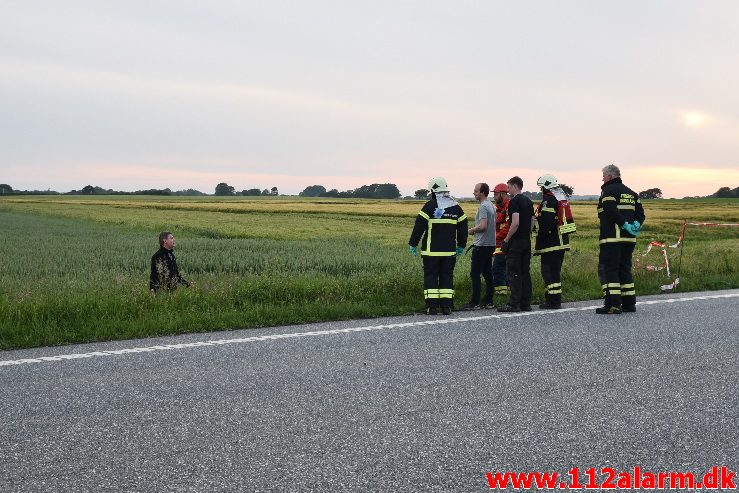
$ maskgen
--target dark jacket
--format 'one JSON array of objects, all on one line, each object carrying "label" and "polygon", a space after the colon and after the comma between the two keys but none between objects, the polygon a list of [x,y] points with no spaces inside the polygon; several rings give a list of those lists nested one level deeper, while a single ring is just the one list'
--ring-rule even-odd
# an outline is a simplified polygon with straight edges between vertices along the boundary
[{"label": "dark jacket", "polygon": [[636,242],[636,238],[621,228],[624,223],[636,221],[643,225],[645,218],[643,207],[637,194],[623,184],[621,178],[615,178],[601,185],[602,190],[597,209],[600,225],[600,232],[599,239],[601,244],[613,242]]},{"label": "dark jacket", "polygon": [[415,225],[408,244],[415,247],[421,241],[420,254],[426,256],[454,256],[457,247],[465,247],[468,236],[468,219],[459,204],[443,209],[437,207],[436,196],[426,202],[416,218]]},{"label": "dark jacket", "polygon": [[570,250],[569,233],[561,234],[559,228],[559,202],[552,192],[546,190],[543,195],[543,199],[537,208],[537,215],[538,231],[536,239],[534,254],[539,254],[551,252],[559,250]]},{"label": "dark jacket", "polygon": [[178,269],[174,252],[161,247],[152,257],[151,262],[150,289],[157,291],[161,289],[172,291],[176,289],[181,284],[189,287],[190,283],[180,276]]}]

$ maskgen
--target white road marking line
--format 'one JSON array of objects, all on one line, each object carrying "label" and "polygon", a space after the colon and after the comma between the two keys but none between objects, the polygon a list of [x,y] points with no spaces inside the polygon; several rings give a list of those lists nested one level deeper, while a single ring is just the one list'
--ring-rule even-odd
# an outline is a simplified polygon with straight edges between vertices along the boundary
[{"label": "white road marking line", "polygon": [[[205,341],[175,344],[161,345],[84,353],[77,353],[0,361],[0,367],[79,359],[104,356],[119,356],[134,353],[152,352],[215,346],[230,344],[240,344],[303,337],[309,337],[342,334],[400,328],[419,327],[429,325],[437,325],[503,318],[510,318],[543,315],[553,315],[571,312],[594,310],[600,304],[582,307],[565,308],[558,310],[545,310],[476,316],[457,318],[442,318],[438,316],[431,320],[349,328],[279,334],[273,334],[240,338]],[[638,302],[637,305],[649,305],[715,299],[739,297],[739,293],[726,294],[652,300]]]}]

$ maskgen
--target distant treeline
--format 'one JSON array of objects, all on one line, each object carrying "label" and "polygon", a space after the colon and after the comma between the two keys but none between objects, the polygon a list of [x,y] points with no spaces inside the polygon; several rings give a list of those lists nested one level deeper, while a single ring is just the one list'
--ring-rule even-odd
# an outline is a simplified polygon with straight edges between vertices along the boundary
[{"label": "distant treeline", "polygon": [[[107,189],[97,186],[88,185],[79,190],[73,190],[62,193],[51,190],[17,190],[6,184],[0,184],[0,196],[9,195],[137,195],[182,196],[278,196],[278,187],[273,187],[269,189],[246,189],[240,192],[225,183],[219,183],[215,188],[215,194],[209,194],[193,189],[173,191],[169,188],[141,190],[130,192]],[[302,197],[364,198],[377,199],[425,199],[428,195],[428,190],[422,189],[417,190],[414,196],[403,197],[395,183],[364,185],[353,190],[339,191],[335,189],[327,190],[323,185],[310,185],[298,194]],[[683,198],[739,198],[739,188],[721,187],[715,193],[705,196],[689,196]],[[638,193],[641,199],[662,199],[662,191],[658,188],[652,188]],[[524,195],[535,201],[542,198],[542,192],[535,192],[523,191]],[[566,193],[571,196],[574,192],[574,188],[561,184]],[[597,199],[597,196],[573,196],[572,199]]]},{"label": "distant treeline", "polygon": [[303,191],[298,194],[302,197],[323,197],[346,198],[360,198],[383,199],[397,199],[402,196],[396,184],[387,183],[383,184],[378,184],[364,185],[358,188],[341,192],[336,189],[327,190],[323,185],[314,185],[306,187]]},{"label": "distant treeline", "polygon": [[56,191],[48,190],[43,191],[35,190],[31,191],[27,190],[14,190],[10,185],[4,184],[0,184],[0,195],[101,195],[161,195],[184,196],[202,196],[208,194],[192,189],[173,191],[168,188],[164,189],[157,189],[141,190],[132,192],[122,191],[118,191],[111,189],[104,189],[98,186],[87,185],[80,190],[72,190],[68,192],[62,193]]}]

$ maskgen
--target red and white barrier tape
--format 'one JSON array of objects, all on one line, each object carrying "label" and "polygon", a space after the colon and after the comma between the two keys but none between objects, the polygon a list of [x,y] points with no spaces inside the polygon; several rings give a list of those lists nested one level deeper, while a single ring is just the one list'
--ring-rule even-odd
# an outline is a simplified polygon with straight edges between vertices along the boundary
[{"label": "red and white barrier tape", "polygon": [[[677,248],[682,247],[685,237],[685,233],[687,226],[709,227],[739,227],[739,223],[719,223],[697,222],[691,222],[685,221],[682,226],[676,243],[668,246],[660,242],[655,241],[649,242],[646,252],[640,256],[644,257],[649,254],[653,248],[658,248],[662,250],[662,255],[665,262],[661,265],[656,265],[644,264],[645,270],[656,271],[666,270],[667,277],[671,278],[668,254],[667,253],[667,248]],[[678,270],[678,275],[672,283],[660,286],[661,291],[671,290],[677,287],[680,282],[679,269]]]},{"label": "red and white barrier tape", "polygon": [[678,239],[677,243],[670,245],[670,248],[677,248],[681,245],[684,240],[686,227],[688,226],[711,227],[739,227],[739,223],[718,223],[696,222],[691,222],[685,221],[682,226]]}]

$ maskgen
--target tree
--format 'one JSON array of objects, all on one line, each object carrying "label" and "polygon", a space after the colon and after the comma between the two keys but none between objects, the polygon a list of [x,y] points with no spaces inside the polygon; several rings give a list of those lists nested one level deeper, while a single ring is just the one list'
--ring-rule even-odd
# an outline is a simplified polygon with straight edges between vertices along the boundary
[{"label": "tree", "polygon": [[157,189],[141,190],[133,192],[134,195],[170,195],[172,194],[171,189],[168,188],[164,189]]},{"label": "tree", "polygon": [[395,184],[386,183],[386,184],[376,184],[364,185],[354,190],[352,196],[358,198],[390,199],[396,199],[400,197],[401,193]]},{"label": "tree", "polygon": [[7,184],[0,184],[0,195],[11,194],[13,193],[13,190],[11,186]]},{"label": "tree", "polygon": [[559,185],[562,189],[568,196],[572,196],[574,193],[574,188],[562,183],[559,184]]},{"label": "tree", "polygon": [[267,196],[271,195],[269,190],[268,189],[264,189],[263,191],[262,189],[261,195],[263,196]]},{"label": "tree", "polygon": [[242,196],[260,196],[262,192],[258,189],[254,188],[253,189],[243,190],[241,193]]},{"label": "tree", "polygon": [[662,191],[658,188],[652,188],[647,190],[639,192],[639,199],[662,199]]},{"label": "tree", "polygon": [[533,192],[525,191],[521,194],[527,197],[534,202],[542,200],[543,196],[542,192]]},{"label": "tree", "polygon": [[711,197],[720,198],[739,198],[739,186],[733,190],[728,187],[722,187],[716,191]]},{"label": "tree", "polygon": [[330,189],[332,190],[325,191],[319,194],[320,197],[338,197],[339,193],[337,189]]},{"label": "tree", "polygon": [[83,194],[88,194],[92,195],[95,191],[95,187],[91,186],[92,185],[88,185],[84,187],[83,187],[81,191],[79,191]]},{"label": "tree", "polygon": [[313,185],[306,187],[303,191],[299,193],[299,196],[304,197],[317,197],[326,192],[326,188],[321,185]]},{"label": "tree", "polygon": [[429,192],[427,189],[419,189],[414,192],[414,198],[417,199],[424,199],[428,198]]},{"label": "tree", "polygon": [[231,196],[235,195],[234,187],[230,186],[226,183],[221,182],[217,185],[215,189],[215,196]]},{"label": "tree", "polygon": [[270,194],[274,196],[277,196],[278,194],[278,189],[275,185],[270,191]]},{"label": "tree", "polygon": [[191,188],[190,189],[177,191],[176,192],[172,192],[172,195],[181,196],[202,196],[207,194]]}]

